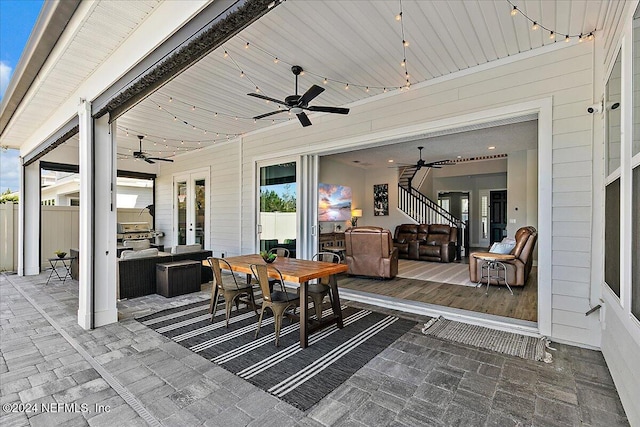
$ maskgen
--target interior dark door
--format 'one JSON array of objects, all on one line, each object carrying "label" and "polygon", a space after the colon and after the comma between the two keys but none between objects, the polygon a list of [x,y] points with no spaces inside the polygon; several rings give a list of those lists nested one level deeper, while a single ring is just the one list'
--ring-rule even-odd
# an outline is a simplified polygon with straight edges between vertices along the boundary
[{"label": "interior dark door", "polygon": [[506,236],[507,216],[507,190],[503,190],[499,191],[490,191],[490,242],[492,243],[501,241]]}]

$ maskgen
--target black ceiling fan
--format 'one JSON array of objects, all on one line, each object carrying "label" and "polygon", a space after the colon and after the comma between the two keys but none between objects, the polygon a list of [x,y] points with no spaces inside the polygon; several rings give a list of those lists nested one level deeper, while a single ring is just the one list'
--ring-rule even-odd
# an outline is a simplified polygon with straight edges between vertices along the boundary
[{"label": "black ceiling fan", "polygon": [[[418,148],[420,155],[418,160],[415,165],[416,169],[419,170],[423,167],[434,168],[440,168],[447,165],[455,165],[456,163],[450,160],[446,159],[433,162],[427,162],[422,159],[422,153],[423,145],[416,148]],[[409,166],[414,166],[412,165],[406,165]]]},{"label": "black ceiling fan", "polygon": [[287,96],[284,101],[269,97],[256,93],[248,93],[247,95],[274,102],[286,107],[286,109],[281,109],[253,117],[259,119],[283,112],[289,111],[296,114],[303,127],[309,126],[312,124],[309,119],[304,110],[311,111],[323,112],[341,114],[348,114],[350,109],[346,108],[325,106],[310,106],[307,104],[326,89],[316,85],[311,86],[303,95],[298,95],[298,76],[303,70],[301,66],[295,65],[290,68],[295,76],[295,95]]},{"label": "black ceiling fan", "polygon": [[142,135],[137,135],[137,136],[139,140],[139,151],[137,151],[133,152],[134,157],[138,159],[142,159],[146,162],[151,164],[155,164],[155,161],[159,161],[172,162],[174,161],[172,159],[168,159],[156,157],[151,157],[146,153],[142,151],[142,139],[145,137]]}]

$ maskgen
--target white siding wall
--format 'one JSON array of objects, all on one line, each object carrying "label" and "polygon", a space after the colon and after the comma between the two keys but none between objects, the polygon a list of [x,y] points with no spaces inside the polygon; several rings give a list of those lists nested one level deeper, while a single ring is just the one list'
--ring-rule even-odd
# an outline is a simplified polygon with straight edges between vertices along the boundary
[{"label": "white siding wall", "polygon": [[[254,249],[255,223],[254,203],[255,193],[255,161],[288,154],[321,153],[343,147],[365,146],[372,143],[367,136],[380,132],[387,132],[418,124],[553,96],[553,248],[567,256],[554,258],[553,271],[553,323],[552,336],[557,339],[596,346],[600,345],[600,329],[597,322],[585,321],[584,313],[588,307],[590,268],[584,260],[589,258],[591,198],[592,190],[590,186],[591,164],[591,117],[583,112],[592,99],[592,80],[593,44],[580,44],[473,74],[420,88],[414,87],[410,91],[393,96],[380,96],[377,101],[357,106],[346,116],[325,115],[312,117],[313,127],[303,128],[295,122],[244,137],[242,163],[242,251],[250,252]],[[570,207],[581,220],[574,220],[560,215]],[[568,298],[566,289],[572,289],[575,295]],[[566,179],[575,175],[584,179]],[[390,199],[390,206],[397,201]]]},{"label": "white siding wall", "polygon": [[210,177],[207,190],[207,194],[211,211],[209,229],[210,247],[205,248],[212,250],[216,256],[223,252],[227,255],[240,255],[240,179],[241,175],[240,160],[240,145],[237,140],[182,155],[175,158],[175,162],[170,164],[161,166],[161,172],[156,181],[156,229],[164,232],[165,236],[162,241],[166,248],[175,245],[173,241],[173,174],[178,173],[183,173],[204,168],[210,168]]}]

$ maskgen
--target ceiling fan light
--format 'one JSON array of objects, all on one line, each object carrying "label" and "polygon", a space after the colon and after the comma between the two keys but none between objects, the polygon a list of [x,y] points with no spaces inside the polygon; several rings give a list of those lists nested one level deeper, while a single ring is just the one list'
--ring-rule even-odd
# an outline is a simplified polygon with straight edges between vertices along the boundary
[{"label": "ceiling fan light", "polygon": [[295,106],[297,107],[292,107],[290,110],[291,113],[295,114],[299,114],[303,112],[303,109],[300,107],[299,107]]}]

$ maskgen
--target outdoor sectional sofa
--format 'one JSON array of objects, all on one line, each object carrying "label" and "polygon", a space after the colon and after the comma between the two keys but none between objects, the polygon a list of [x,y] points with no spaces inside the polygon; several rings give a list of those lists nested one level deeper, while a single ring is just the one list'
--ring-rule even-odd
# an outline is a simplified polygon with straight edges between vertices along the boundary
[{"label": "outdoor sectional sofa", "polygon": [[393,242],[394,246],[398,249],[399,258],[404,259],[443,262],[447,263],[454,261],[456,256],[457,234],[457,228],[441,224],[404,224],[396,226]]},{"label": "outdoor sectional sofa", "polygon": [[[133,298],[156,293],[156,264],[187,260],[201,261],[212,255],[212,251],[198,249],[191,252],[170,253],[162,252],[158,252],[157,249],[146,249],[139,251],[123,251],[124,257],[117,260],[119,294],[118,299]],[[210,268],[203,265],[201,268],[201,282],[206,283],[212,280],[212,273]]]}]

